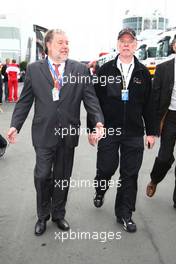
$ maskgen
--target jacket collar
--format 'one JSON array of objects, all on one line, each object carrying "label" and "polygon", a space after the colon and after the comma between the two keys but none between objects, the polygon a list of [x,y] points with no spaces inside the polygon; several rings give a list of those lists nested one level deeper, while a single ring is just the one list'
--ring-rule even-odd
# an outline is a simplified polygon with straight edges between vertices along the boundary
[{"label": "jacket collar", "polygon": [[[41,60],[40,63],[41,67],[40,68],[42,72],[45,76],[46,78],[53,87],[54,84],[53,79],[48,66],[48,60],[46,56],[46,59]],[[72,65],[73,61],[69,59],[67,59],[65,63],[64,77],[65,76],[69,76],[69,73],[70,75],[73,69]]]},{"label": "jacket collar", "polygon": [[[64,77],[65,76],[69,77],[64,79],[68,80],[68,82],[63,85],[61,89],[61,97],[59,101],[57,102],[61,103],[67,95],[69,91],[69,78],[72,73],[74,69],[73,65],[74,61],[67,59],[65,63]],[[40,61],[40,65],[41,65],[40,69],[52,87],[54,87],[54,84],[52,76],[49,69],[48,65],[47,56],[46,59]]]},{"label": "jacket collar", "polygon": [[175,74],[175,58],[172,59],[167,62],[167,70],[168,68],[167,72],[169,80],[171,84],[171,89],[173,89],[174,85],[175,76],[174,78]]},{"label": "jacket collar", "polygon": [[[139,71],[143,70],[142,69],[141,65],[139,61],[136,57],[135,55],[134,57],[134,68],[133,72]],[[117,68],[117,62],[119,55],[119,53],[114,60],[113,63],[113,67]]]}]

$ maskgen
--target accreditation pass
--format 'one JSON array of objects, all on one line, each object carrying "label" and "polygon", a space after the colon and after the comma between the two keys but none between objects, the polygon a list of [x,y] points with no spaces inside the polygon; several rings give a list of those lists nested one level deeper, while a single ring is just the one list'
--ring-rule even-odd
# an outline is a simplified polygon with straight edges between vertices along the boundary
[{"label": "accreditation pass", "polygon": [[59,99],[59,89],[55,87],[52,89],[52,93],[53,101],[58,101]]}]

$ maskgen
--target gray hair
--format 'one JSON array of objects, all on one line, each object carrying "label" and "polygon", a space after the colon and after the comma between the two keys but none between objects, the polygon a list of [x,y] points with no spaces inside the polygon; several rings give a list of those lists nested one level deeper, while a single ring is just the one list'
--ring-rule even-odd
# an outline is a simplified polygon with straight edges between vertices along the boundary
[{"label": "gray hair", "polygon": [[52,41],[55,34],[66,35],[65,31],[64,31],[61,29],[50,29],[52,30],[48,30],[45,35],[44,42],[44,49],[46,54],[48,54],[48,52],[47,43]]}]

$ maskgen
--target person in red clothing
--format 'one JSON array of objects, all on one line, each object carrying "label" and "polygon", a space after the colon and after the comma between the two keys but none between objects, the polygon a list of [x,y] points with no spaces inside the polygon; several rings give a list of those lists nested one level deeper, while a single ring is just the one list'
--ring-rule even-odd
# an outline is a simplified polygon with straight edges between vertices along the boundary
[{"label": "person in red clothing", "polygon": [[14,99],[14,102],[17,102],[18,100],[18,79],[20,75],[20,72],[18,64],[16,64],[16,60],[14,59],[13,58],[12,63],[9,64],[6,70],[6,72],[8,75],[8,84],[9,94],[8,98],[9,102],[12,102]]}]

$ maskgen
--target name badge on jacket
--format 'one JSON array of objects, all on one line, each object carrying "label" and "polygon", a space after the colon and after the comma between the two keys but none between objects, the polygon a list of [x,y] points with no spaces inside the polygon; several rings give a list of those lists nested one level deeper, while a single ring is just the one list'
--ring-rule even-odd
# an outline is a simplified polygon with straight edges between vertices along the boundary
[{"label": "name badge on jacket", "polygon": [[121,92],[121,100],[124,101],[128,101],[129,99],[129,90],[127,89],[122,89]]},{"label": "name badge on jacket", "polygon": [[59,99],[59,92],[58,88],[54,87],[52,90],[52,95],[53,101],[58,101]]}]

